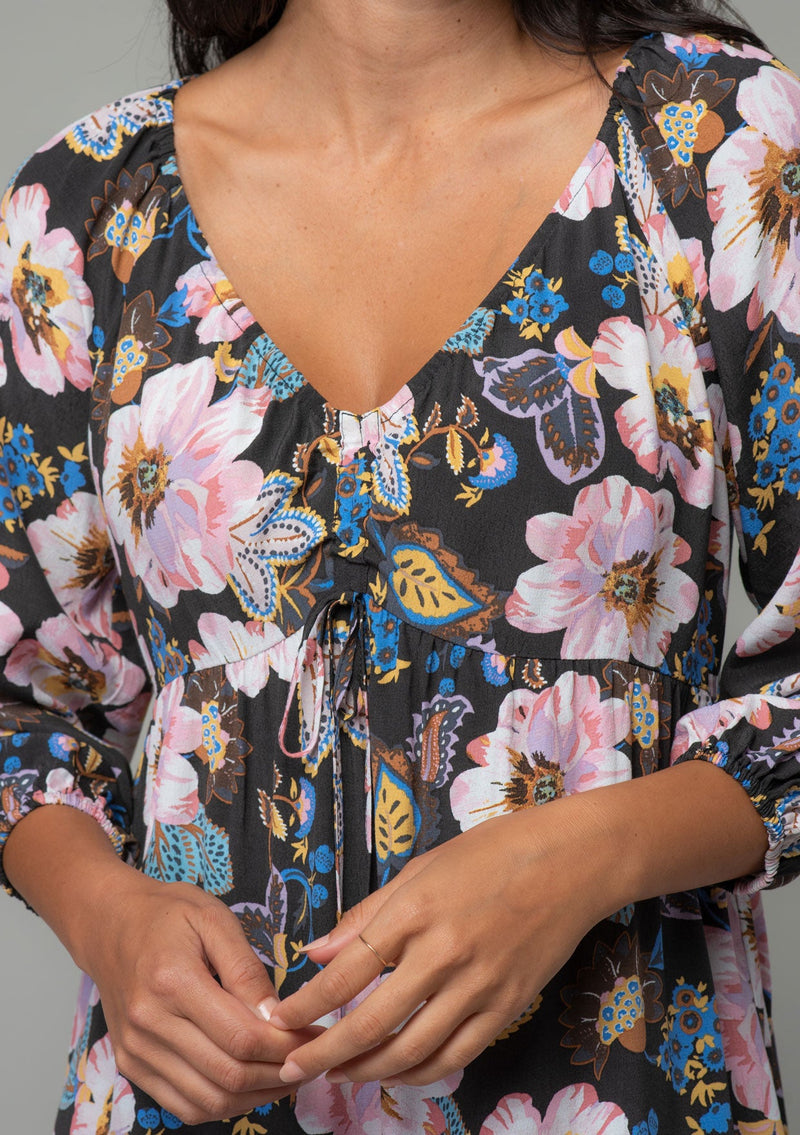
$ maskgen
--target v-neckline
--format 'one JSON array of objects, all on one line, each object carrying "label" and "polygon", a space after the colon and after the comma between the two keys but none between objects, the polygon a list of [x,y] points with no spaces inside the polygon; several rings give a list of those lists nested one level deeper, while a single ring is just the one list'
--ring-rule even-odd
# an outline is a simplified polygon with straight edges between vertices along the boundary
[{"label": "v-neckline", "polygon": [[[575,198],[605,154],[600,148],[612,126],[619,104],[617,85],[621,76],[631,69],[631,56],[639,40],[629,47],[616,70],[602,122],[589,148],[573,172],[564,188],[524,246],[500,278],[494,282],[481,301],[451,333],[430,357],[383,402],[363,412],[336,406],[322,394],[272,336],[266,327],[255,318],[211,246],[199,224],[180,172],[174,138],[174,98],[177,93],[193,76],[178,79],[167,93],[171,116],[168,124],[171,162],[171,178],[181,192],[197,244],[205,247],[209,260],[216,264],[227,285],[224,302],[211,281],[216,301],[227,309],[229,318],[242,330],[254,335],[254,344],[264,338],[285,360],[296,390],[304,389],[336,416],[344,416],[357,422],[376,417],[390,417],[397,413],[400,406],[412,400],[416,403],[418,394],[427,384],[434,368],[443,355],[452,355],[447,346],[483,312],[494,310],[493,297],[502,287],[510,271],[521,262],[535,259],[535,251],[544,245],[551,228],[561,217],[560,202]],[[241,320],[241,313],[246,313],[246,320]]]}]

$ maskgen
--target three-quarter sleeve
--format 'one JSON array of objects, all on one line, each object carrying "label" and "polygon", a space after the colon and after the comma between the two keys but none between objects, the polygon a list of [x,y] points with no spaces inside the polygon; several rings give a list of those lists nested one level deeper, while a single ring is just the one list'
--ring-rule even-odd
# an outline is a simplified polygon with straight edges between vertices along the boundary
[{"label": "three-quarter sleeve", "polygon": [[78,808],[97,819],[120,854],[131,852],[132,776],[127,760],[149,703],[147,684],[130,618],[121,599],[112,546],[91,472],[89,426],[92,410],[93,295],[85,279],[85,233],[68,219],[66,180],[48,186],[35,176],[44,165],[24,167],[3,197],[0,215],[0,625],[0,883],[14,893],[2,870],[2,852],[12,827],[34,807],[57,802]]},{"label": "three-quarter sleeve", "polygon": [[[728,45],[694,72],[676,72],[674,90],[649,75],[639,89],[646,101],[644,134],[669,217],[684,242],[700,236],[705,247],[705,272],[695,289],[702,306],[709,392],[720,390],[724,406],[717,443],[718,462],[726,466],[728,497],[718,509],[733,516],[745,584],[758,612],[733,647],[720,675],[718,699],[684,716],[677,725],[672,761],[705,759],[727,770],[747,790],[768,831],[769,847],[762,874],[735,884],[744,893],[780,884],[800,872],[800,160],[800,80],[756,48],[737,52]],[[668,178],[667,152],[672,124],[668,121],[680,94],[686,94],[697,121],[691,165],[697,176],[683,188],[675,169],[689,158],[679,150]]]}]

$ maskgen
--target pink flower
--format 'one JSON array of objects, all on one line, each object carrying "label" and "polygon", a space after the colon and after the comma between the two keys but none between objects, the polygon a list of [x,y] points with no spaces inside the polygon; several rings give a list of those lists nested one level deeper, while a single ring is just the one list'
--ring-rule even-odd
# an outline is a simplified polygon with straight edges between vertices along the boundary
[{"label": "pink flower", "polygon": [[0,227],[0,319],[10,321],[12,347],[20,371],[31,385],[52,395],[62,392],[66,380],[82,391],[87,389],[93,380],[87,338],[93,325],[94,309],[91,293],[83,278],[83,255],[72,234],[64,228],[47,231],[46,220],[51,199],[43,185],[22,187],[8,199],[4,222]]},{"label": "pink flower", "polygon": [[24,632],[24,628],[17,614],[4,603],[0,601],[0,655],[6,655],[20,639]]},{"label": "pink flower", "polygon": [[616,173],[614,160],[605,143],[597,139],[555,206],[554,211],[576,221],[584,220],[594,208],[604,208],[611,203],[616,177]]},{"label": "pink flower", "polygon": [[631,729],[630,711],[626,701],[614,698],[601,699],[600,685],[594,677],[567,672],[559,677],[554,686],[537,694],[527,689],[516,689],[506,696],[500,708],[496,730],[469,743],[468,754],[480,767],[461,773],[451,787],[451,808],[463,831],[482,821],[524,807],[544,803],[556,797],[628,779],[631,773],[630,759],[615,747],[627,738]]},{"label": "pink flower", "polygon": [[19,686],[31,686],[39,704],[65,710],[75,710],[94,704],[117,706],[128,704],[141,692],[145,678],[144,672],[136,665],[114,651],[108,643],[90,641],[81,634],[67,615],[62,614],[45,620],[37,631],[35,639],[25,639],[16,645],[9,656],[5,670],[5,678]]},{"label": "pink flower", "polygon": [[154,822],[169,824],[189,824],[196,818],[199,809],[198,774],[196,765],[189,757],[202,744],[202,717],[197,711],[183,704],[185,689],[183,677],[179,677],[167,684],[155,701],[153,719],[144,745],[148,764],[145,790],[144,819],[148,832],[148,846]]},{"label": "pink flower", "polygon": [[199,669],[227,662],[226,677],[234,689],[252,697],[265,687],[272,669],[285,681],[291,680],[294,664],[291,647],[296,639],[286,639],[277,624],[253,620],[246,623],[229,619],[223,615],[213,612],[205,612],[199,616],[197,627],[202,641],[192,640],[189,645],[193,662]]},{"label": "pink flower", "polygon": [[540,634],[566,629],[560,654],[564,658],[609,658],[626,660],[631,656],[645,665],[660,667],[675,630],[694,615],[700,598],[695,582],[678,567],[692,554],[688,543],[672,531],[674,501],[666,489],[652,494],[617,475],[585,488],[577,495],[572,516],[552,512],[533,517],[527,522],[527,546],[543,563],[521,574],[505,608],[509,623],[529,633]]},{"label": "pink flower", "polygon": [[600,1102],[594,1087],[588,1084],[576,1084],[561,1090],[552,1099],[543,1120],[528,1095],[519,1093],[505,1096],[480,1128],[480,1135],[565,1135],[630,1135],[628,1121],[617,1104]]},{"label": "pink flower", "polygon": [[721,311],[730,310],[750,295],[748,326],[754,330],[768,313],[775,313],[788,331],[800,333],[800,288],[796,285],[800,271],[800,169],[797,156],[800,145],[800,81],[791,74],[773,67],[762,67],[757,74],[740,82],[736,107],[747,125],[733,132],[714,155],[708,165],[709,211],[715,224],[710,275],[710,291],[713,304]]},{"label": "pink flower", "polygon": [[[302,1129],[310,1135],[402,1135],[407,1132],[445,1131],[447,1127],[441,1124],[441,1112],[434,1099],[452,1094],[464,1074],[458,1072],[432,1085],[417,1088],[408,1086],[382,1089],[379,1082],[332,1084],[322,1077],[298,1089],[295,1116]],[[384,1103],[390,1103],[391,1111],[385,1107]]]},{"label": "pink flower", "polygon": [[78,1080],[75,1109],[70,1128],[70,1135],[93,1135],[100,1130],[106,1135],[128,1135],[135,1122],[135,1098],[130,1084],[117,1071],[110,1039],[107,1035],[94,1044],[89,1053],[82,1058],[78,1066]]},{"label": "pink flower", "polygon": [[[687,335],[679,334],[671,323],[658,317],[649,318],[647,332],[626,317],[606,320],[601,326],[593,347],[594,362],[601,375],[614,388],[633,393],[615,413],[621,439],[634,454],[639,464],[660,482],[668,471],[673,474],[682,498],[704,509],[713,498],[715,466],[714,437],[708,397],[692,339]],[[651,359],[659,359],[660,366],[655,373],[651,366]]]},{"label": "pink flower", "polygon": [[[427,1132],[440,1135],[447,1129],[441,1122],[441,1111],[434,1102],[435,1098],[451,1095],[461,1082],[464,1072],[458,1071],[433,1084],[422,1087],[403,1086],[382,1089],[379,1082],[332,1084],[322,1077],[298,1088],[295,1116],[302,1129],[310,1135],[401,1135],[406,1132]],[[340,1016],[361,1004],[384,979],[380,977],[372,982],[341,1010],[320,1019],[319,1023],[325,1026],[333,1025]]]},{"label": "pink flower", "polygon": [[145,582],[153,601],[167,608],[175,603],[181,590],[222,591],[234,566],[230,528],[244,521],[260,491],[264,476],[255,463],[234,460],[258,435],[269,393],[238,388],[221,401],[211,403],[216,381],[213,360],[204,358],[185,365],[177,365],[149,378],[143,389],[141,405],[128,405],[114,412],[109,420],[104,495],[108,522],[115,540],[124,547],[130,571]]},{"label": "pink flower", "polygon": [[55,513],[31,523],[28,528],[30,542],[59,604],[82,632],[103,637],[119,647],[122,639],[112,624],[114,590],[118,577],[112,556],[110,540],[99,500],[91,493],[75,492],[70,499],[64,501]]},{"label": "pink flower", "polygon": [[690,55],[723,54],[737,58],[752,58],[770,62],[772,57],[769,53],[754,45],[746,44],[736,47],[731,44],[708,35],[696,33],[689,38],[668,33],[663,36],[665,48],[674,54],[684,52]]},{"label": "pink flower", "polygon": [[[741,658],[756,657],[787,641],[800,630],[800,552],[798,552],[783,583],[754,619],[743,631],[736,643],[736,655]],[[800,659],[797,666],[800,670]]]},{"label": "pink flower", "polygon": [[739,916],[735,896],[729,894],[728,899],[732,930],[706,925],[705,933],[715,992],[715,1008],[719,1018],[726,1069],[730,1072],[734,1094],[739,1103],[772,1119],[780,1119],[780,1111],[767,1052],[768,1034],[768,1016],[763,990],[752,986],[751,975],[759,975],[759,959],[749,937],[739,932]]},{"label": "pink flower", "polygon": [[179,292],[184,286],[187,290],[186,310],[189,315],[200,318],[196,331],[199,342],[204,344],[236,340],[254,321],[253,317],[235,292],[214,257],[192,267],[177,280],[176,288]]}]

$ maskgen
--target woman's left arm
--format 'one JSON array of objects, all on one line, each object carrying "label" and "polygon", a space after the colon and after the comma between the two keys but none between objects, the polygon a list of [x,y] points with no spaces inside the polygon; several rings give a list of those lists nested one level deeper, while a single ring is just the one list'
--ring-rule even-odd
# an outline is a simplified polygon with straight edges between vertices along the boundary
[{"label": "woman's left arm", "polygon": [[358,934],[396,968],[339,1022],[292,1054],[282,1073],[288,1083],[330,1071],[329,1079],[429,1084],[468,1064],[527,1008],[593,925],[630,902],[758,872],[767,846],[765,827],[741,785],[712,764],[691,762],[623,783],[565,797],[483,823],[409,863],[393,881],[347,913],[335,931],[309,952],[325,968],[274,1012],[270,1021],[279,1027],[299,1029],[354,999],[376,981],[382,965]]}]

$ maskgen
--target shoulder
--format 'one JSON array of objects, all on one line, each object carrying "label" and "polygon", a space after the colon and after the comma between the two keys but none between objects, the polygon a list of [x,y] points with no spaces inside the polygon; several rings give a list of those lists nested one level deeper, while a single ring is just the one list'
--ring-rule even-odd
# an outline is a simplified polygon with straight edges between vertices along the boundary
[{"label": "shoulder", "polygon": [[115,187],[146,191],[142,182],[149,179],[145,167],[152,166],[154,178],[158,166],[171,155],[173,148],[172,125],[173,117],[172,98],[182,81],[176,81],[160,87],[124,96],[99,108],[65,128],[37,150],[15,173],[2,199],[0,218],[0,243],[13,240],[13,230],[20,226],[43,225],[46,229],[67,228],[82,247],[91,242],[91,220],[103,202],[113,197]]},{"label": "shoulder", "polygon": [[770,141],[784,153],[795,154],[800,146],[800,79],[769,52],[754,46],[721,41],[705,36],[652,35],[635,43],[615,86],[624,113],[636,135],[659,194],[667,207],[676,207],[705,199],[714,188],[728,159],[735,158],[739,174],[748,173],[741,165],[749,146],[752,169],[759,168],[762,156],[755,151]]},{"label": "shoulder", "polygon": [[91,363],[88,342],[95,320],[95,302],[109,290],[105,279],[93,279],[87,267],[105,251],[111,250],[115,268],[129,260],[136,241],[140,241],[149,200],[166,193],[156,180],[172,152],[172,95],[180,83],[119,98],[67,127],[37,151],[17,172],[0,201],[0,330],[10,338],[4,352],[0,342],[0,381],[12,363],[30,386],[51,394],[60,393],[66,383],[85,391],[91,383]]}]

